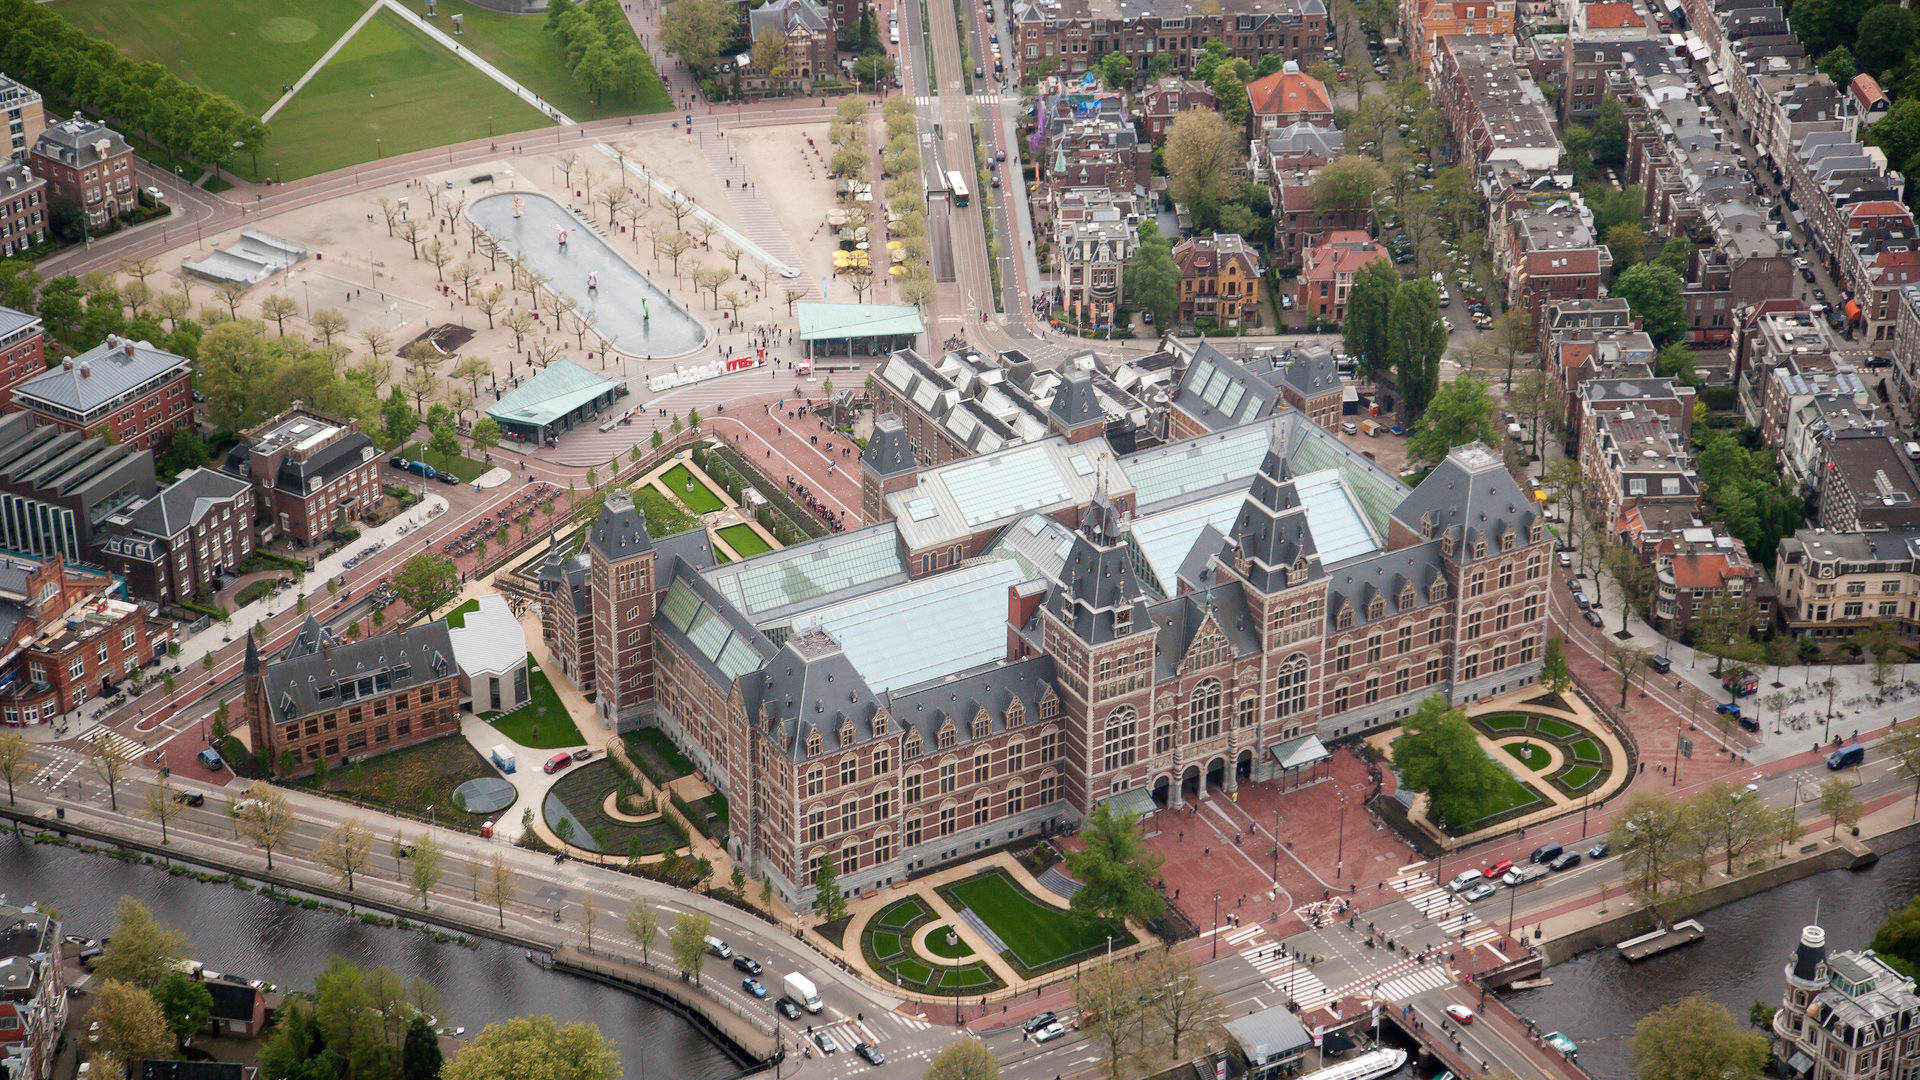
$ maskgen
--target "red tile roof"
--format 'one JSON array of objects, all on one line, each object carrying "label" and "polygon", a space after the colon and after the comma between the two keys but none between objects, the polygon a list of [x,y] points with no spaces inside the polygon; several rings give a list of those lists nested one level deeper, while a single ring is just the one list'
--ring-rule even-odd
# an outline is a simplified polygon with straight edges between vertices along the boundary
[{"label": "red tile roof", "polygon": [[1597,247],[1567,250],[1531,252],[1524,255],[1528,274],[1532,277],[1594,275],[1599,274],[1599,255]]},{"label": "red tile roof", "polygon": [[1671,567],[1676,587],[1686,589],[1716,589],[1722,587],[1729,578],[1747,577],[1746,569],[1735,566],[1727,556],[1715,554],[1690,553],[1672,556]]},{"label": "red tile roof", "polygon": [[1640,17],[1631,3],[1609,1],[1590,3],[1585,6],[1585,18],[1589,29],[1614,29],[1645,26],[1644,20]]},{"label": "red tile roof", "polygon": [[1303,253],[1300,276],[1302,280],[1336,280],[1344,276],[1350,276],[1372,261],[1388,258],[1387,252],[1365,232],[1357,230],[1337,230],[1327,234],[1320,243]]},{"label": "red tile roof", "polygon": [[1911,221],[1910,212],[1901,203],[1893,201],[1871,201],[1853,205],[1848,208],[1848,227],[1855,227],[1865,219],[1891,216],[1904,217]]},{"label": "red tile roof", "polygon": [[1253,113],[1258,116],[1316,114],[1331,114],[1332,107],[1325,85],[1313,77],[1295,72],[1281,71],[1255,80],[1246,86]]}]

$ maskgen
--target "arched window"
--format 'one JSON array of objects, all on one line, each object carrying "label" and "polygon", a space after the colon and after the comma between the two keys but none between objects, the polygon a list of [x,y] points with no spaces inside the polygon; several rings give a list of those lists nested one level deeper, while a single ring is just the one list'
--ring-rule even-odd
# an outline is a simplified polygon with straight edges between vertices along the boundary
[{"label": "arched window", "polygon": [[1277,685],[1277,715],[1283,718],[1299,714],[1306,709],[1306,689],[1308,669],[1308,659],[1304,654],[1296,653],[1284,660],[1279,667]]},{"label": "arched window", "polygon": [[1222,702],[1221,684],[1215,679],[1206,679],[1196,686],[1189,698],[1188,741],[1192,743],[1219,735],[1221,730]]},{"label": "arched window", "polygon": [[1104,771],[1110,771],[1132,765],[1135,760],[1138,729],[1138,713],[1132,706],[1122,706],[1109,715],[1106,721],[1103,734],[1104,760]]}]

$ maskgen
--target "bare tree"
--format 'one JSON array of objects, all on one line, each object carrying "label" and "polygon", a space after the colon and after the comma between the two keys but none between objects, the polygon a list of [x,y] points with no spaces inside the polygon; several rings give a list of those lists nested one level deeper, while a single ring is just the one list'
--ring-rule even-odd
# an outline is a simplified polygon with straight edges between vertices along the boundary
[{"label": "bare tree", "polygon": [[133,318],[138,319],[143,309],[154,301],[154,291],[143,281],[131,281],[121,285],[118,290],[122,300],[128,307]]},{"label": "bare tree", "polygon": [[396,226],[400,216],[400,208],[392,199],[383,196],[377,199],[377,204],[385,219],[390,238],[395,235]]},{"label": "bare tree", "polygon": [[528,360],[538,368],[543,369],[553,361],[563,355],[565,351],[563,343],[544,339],[530,344],[528,351]]},{"label": "bare tree", "polygon": [[739,275],[739,262],[745,251],[730,240],[724,240],[717,250],[721,256],[730,260],[733,274]]},{"label": "bare tree", "polygon": [[515,309],[502,318],[501,324],[513,334],[515,351],[521,351],[523,339],[537,328],[536,321],[529,312]]},{"label": "bare tree", "polygon": [[677,279],[679,277],[679,259],[694,246],[692,240],[683,233],[675,231],[661,235],[656,234],[656,248],[665,253],[671,261],[673,273]]},{"label": "bare tree", "polygon": [[103,737],[96,738],[87,744],[86,756],[95,771],[108,786],[111,808],[117,813],[117,785],[124,778],[127,768],[132,764],[132,756],[123,740]]},{"label": "bare tree", "polygon": [[298,820],[285,795],[271,784],[258,780],[250,784],[241,799],[233,803],[230,810],[239,833],[265,851],[268,871],[273,869],[273,853],[296,828]]},{"label": "bare tree", "polygon": [[391,336],[386,332],[376,327],[371,327],[361,330],[360,337],[367,349],[370,358],[377,363],[382,359],[384,353],[391,349],[393,342]]},{"label": "bare tree", "polygon": [[414,400],[416,415],[424,417],[426,412],[426,402],[434,399],[439,394],[440,386],[438,378],[430,371],[422,367],[416,367],[407,373],[399,384],[400,391]]},{"label": "bare tree", "polygon": [[143,285],[147,282],[147,278],[157,272],[157,265],[154,259],[147,257],[138,257],[124,260],[119,268],[120,272],[131,276]]},{"label": "bare tree", "polygon": [[732,318],[737,322],[740,308],[746,303],[745,299],[737,289],[729,288],[719,295],[719,299],[730,311]]},{"label": "bare tree", "polygon": [[424,248],[424,258],[435,267],[438,281],[445,282],[444,268],[452,261],[455,251],[442,242],[441,237],[435,236],[428,240]]},{"label": "bare tree", "polygon": [[350,892],[354,892],[356,875],[368,864],[374,838],[373,832],[357,817],[351,817],[339,823],[322,841],[316,850],[316,856],[322,864],[335,871],[340,881]]},{"label": "bare tree", "polygon": [[185,804],[178,799],[179,792],[174,788],[168,775],[162,774],[155,783],[149,785],[144,794],[144,816],[157,822],[161,826],[163,846],[169,844],[168,828],[171,821],[185,812]]},{"label": "bare tree", "polygon": [[694,268],[690,274],[698,290],[708,291],[713,305],[717,311],[718,305],[718,290],[730,277],[724,269],[704,267]]},{"label": "bare tree", "polygon": [[624,186],[611,186],[599,195],[599,202],[607,208],[609,215],[609,228],[616,226],[618,217],[622,209],[632,198]]},{"label": "bare tree", "polygon": [[310,324],[322,337],[323,344],[330,347],[337,335],[344,334],[349,328],[349,323],[346,315],[337,309],[323,308],[313,313]]},{"label": "bare tree", "polygon": [[417,220],[410,219],[401,223],[399,230],[400,238],[409,243],[413,258],[417,261],[420,257],[420,243],[424,236],[424,230]]},{"label": "bare tree", "polygon": [[237,309],[248,288],[247,284],[243,282],[223,282],[215,287],[215,291],[223,302],[227,305],[229,318],[237,319]]},{"label": "bare tree", "polygon": [[796,303],[807,295],[807,289],[793,286],[789,286],[784,289],[784,299],[790,316],[794,315],[794,308]]},{"label": "bare tree", "polygon": [[177,329],[179,320],[187,315],[191,309],[191,304],[185,294],[176,292],[168,292],[157,297],[154,304],[157,313],[167,320],[169,333]]},{"label": "bare tree", "polygon": [[299,304],[292,298],[283,294],[274,293],[267,296],[259,304],[260,313],[263,319],[274,322],[278,336],[285,337],[284,323],[287,318],[297,315],[299,311]]},{"label": "bare tree", "polygon": [[494,315],[505,300],[505,288],[497,284],[481,290],[472,300],[474,306],[486,316],[490,330],[494,328]]},{"label": "bare tree", "polygon": [[461,287],[463,296],[463,303],[472,304],[472,287],[482,276],[481,272],[469,261],[463,260],[453,266],[452,273],[455,282]]},{"label": "bare tree", "polygon": [[672,216],[675,229],[682,229],[685,218],[693,213],[695,205],[692,199],[676,191],[665,200],[663,207],[668,214]]},{"label": "bare tree", "polygon": [[504,929],[504,907],[517,898],[519,887],[515,873],[501,853],[495,853],[489,868],[489,872],[483,887],[483,896],[486,901],[496,907],[499,926]]}]

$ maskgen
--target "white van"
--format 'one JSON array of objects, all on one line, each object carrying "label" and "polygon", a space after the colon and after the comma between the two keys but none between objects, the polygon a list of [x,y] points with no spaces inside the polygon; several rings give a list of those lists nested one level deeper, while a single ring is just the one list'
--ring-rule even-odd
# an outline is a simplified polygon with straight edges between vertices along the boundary
[{"label": "white van", "polygon": [[730,959],[734,952],[722,939],[709,935],[704,939],[708,952],[712,955],[721,959]]},{"label": "white van", "polygon": [[1483,881],[1485,876],[1480,869],[1472,869],[1463,872],[1450,881],[1448,887],[1453,893],[1460,893]]},{"label": "white van", "polygon": [[1920,442],[1909,441],[1904,444],[1904,449],[1907,456],[1912,460],[1920,461]]}]

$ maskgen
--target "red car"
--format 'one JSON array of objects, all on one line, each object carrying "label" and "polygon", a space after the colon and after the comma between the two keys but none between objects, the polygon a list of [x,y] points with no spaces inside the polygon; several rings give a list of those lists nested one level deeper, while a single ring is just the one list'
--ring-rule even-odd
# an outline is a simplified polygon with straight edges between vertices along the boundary
[{"label": "red car", "polygon": [[552,774],[567,768],[572,762],[572,754],[563,752],[555,755],[544,764],[544,771],[548,774]]},{"label": "red car", "polygon": [[1489,880],[1498,879],[1514,866],[1511,861],[1502,859],[1485,868],[1484,875]]}]

